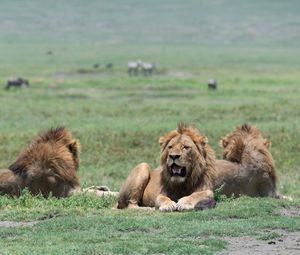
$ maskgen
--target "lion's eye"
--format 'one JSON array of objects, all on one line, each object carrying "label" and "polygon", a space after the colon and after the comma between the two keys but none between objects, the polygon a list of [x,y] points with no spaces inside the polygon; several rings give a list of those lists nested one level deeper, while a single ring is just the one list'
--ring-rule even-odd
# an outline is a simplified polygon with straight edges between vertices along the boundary
[{"label": "lion's eye", "polygon": [[184,151],[185,150],[189,150],[190,148],[191,147],[184,145],[186,146],[183,146]]},{"label": "lion's eye", "polygon": [[169,144],[168,149],[172,149],[172,145],[170,145]]}]

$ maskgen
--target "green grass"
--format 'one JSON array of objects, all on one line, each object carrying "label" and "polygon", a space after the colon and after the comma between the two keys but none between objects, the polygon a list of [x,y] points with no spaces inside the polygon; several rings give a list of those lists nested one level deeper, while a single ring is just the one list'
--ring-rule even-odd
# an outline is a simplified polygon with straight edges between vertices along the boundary
[{"label": "green grass", "polygon": [[2,253],[7,254],[38,254],[42,253],[59,254],[132,254],[162,253],[173,254],[212,254],[226,247],[226,243],[220,237],[251,235],[261,239],[270,239],[280,235],[279,229],[294,231],[300,229],[299,217],[289,217],[280,215],[280,210],[285,207],[300,205],[298,141],[299,125],[298,111],[299,107],[299,74],[292,71],[282,74],[265,73],[254,76],[246,72],[237,72],[233,79],[226,70],[221,74],[219,90],[215,92],[208,92],[203,76],[194,73],[191,77],[176,78],[163,76],[149,78],[129,78],[120,71],[91,78],[81,74],[77,78],[64,80],[53,89],[48,89],[48,84],[54,81],[47,77],[42,81],[33,82],[30,89],[5,91],[0,91],[1,105],[0,141],[1,166],[6,167],[13,161],[19,152],[40,129],[63,124],[70,128],[81,143],[82,147],[79,175],[83,186],[105,184],[117,191],[132,167],[142,161],[149,162],[154,168],[159,162],[159,136],[175,128],[179,120],[195,124],[208,136],[211,145],[219,158],[221,150],[217,145],[219,139],[237,125],[247,122],[258,126],[272,142],[271,150],[277,166],[279,177],[278,189],[282,194],[291,196],[297,201],[293,203],[268,199],[243,199],[220,202],[216,209],[198,212],[162,214],[158,212],[119,211],[108,208],[114,204],[114,200],[104,200],[94,197],[76,197],[59,200],[26,197],[17,199],[0,198],[0,219],[22,221],[51,218],[31,227],[21,228],[0,228]]},{"label": "green grass", "polygon": [[[6,1],[1,2],[0,17],[0,81],[4,88],[0,90],[0,167],[6,168],[39,130],[60,125],[66,125],[82,143],[79,175],[83,186],[96,185],[106,185],[117,191],[131,169],[143,160],[155,168],[159,163],[158,137],[175,128],[178,122],[183,121],[194,124],[209,138],[209,142],[219,159],[221,152],[218,143],[219,139],[235,127],[246,122],[257,126],[272,143],[271,151],[275,161],[279,177],[278,189],[281,194],[294,197],[294,203],[283,200],[245,198],[221,200],[215,209],[203,211],[165,214],[154,211],[117,210],[109,208],[116,203],[114,198],[99,199],[93,196],[76,196],[60,200],[53,198],[46,200],[40,197],[33,198],[25,191],[18,200],[0,196],[0,219],[15,221],[41,221],[32,227],[16,228],[0,228],[1,254],[187,254],[213,254],[225,248],[227,244],[221,237],[250,235],[259,239],[268,240],[279,236],[281,229],[292,231],[300,230],[299,216],[285,216],[281,214],[283,208],[300,208],[299,141],[300,128],[299,109],[300,77],[299,40],[299,2],[295,0],[286,2],[269,0],[165,1],[71,1]],[[136,59],[155,62],[158,68],[158,74],[152,77],[128,77],[126,70],[127,61]],[[16,89],[4,90],[6,79],[15,76],[24,76],[30,80],[31,88],[20,90]],[[218,91],[212,92],[207,90],[207,81],[215,77],[219,83]],[[106,63],[113,63],[113,69],[108,71],[105,67]],[[95,63],[101,64],[99,69],[92,68]],[[48,55],[50,49],[54,54]]]},{"label": "green grass", "polygon": [[82,182],[87,185],[96,184],[105,184],[114,189],[119,189],[121,183],[133,166],[142,161],[149,162],[154,168],[159,162],[159,154],[158,137],[175,128],[179,121],[196,124],[208,138],[217,155],[221,155],[221,150],[217,145],[220,138],[236,126],[246,122],[255,125],[261,129],[264,135],[270,139],[272,143],[271,150],[277,166],[280,178],[279,191],[287,195],[300,196],[298,172],[299,160],[298,156],[299,144],[297,139],[299,132],[299,124],[298,113],[299,103],[298,96],[299,90],[298,81],[300,75],[291,73],[289,78],[284,76],[280,78],[267,78],[265,74],[253,78],[241,75],[238,82],[226,77],[219,79],[220,85],[218,90],[214,93],[207,90],[206,85],[200,76],[195,75],[189,78],[152,77],[151,79],[139,78],[130,79],[118,73],[112,76],[94,78],[94,80],[67,80],[59,85],[54,89],[48,89],[46,82],[33,83],[28,90],[0,91],[1,105],[1,118],[0,151],[2,155],[0,162],[3,167],[9,165],[21,150],[40,129],[61,125],[69,127],[80,140],[82,145],[80,175]]},{"label": "green grass", "polygon": [[272,199],[258,199],[242,198],[230,201],[219,202],[216,209],[195,212],[173,213],[162,213],[155,211],[103,209],[103,208],[114,203],[114,198],[100,199],[94,196],[76,196],[66,199],[59,199],[51,198],[47,200],[41,197],[33,198],[25,192],[20,198],[13,200],[5,198],[0,198],[0,219],[13,220],[39,220],[40,222],[32,227],[16,228],[0,228],[2,254],[23,254],[29,252],[33,254],[49,253],[54,254],[145,254],[153,253],[183,254],[212,254],[226,247],[226,242],[220,239],[225,236],[254,236],[264,240],[268,240],[280,235],[280,230],[294,231],[300,229],[299,217],[289,217],[281,215],[281,209],[299,205],[299,203],[283,201],[279,201]]}]

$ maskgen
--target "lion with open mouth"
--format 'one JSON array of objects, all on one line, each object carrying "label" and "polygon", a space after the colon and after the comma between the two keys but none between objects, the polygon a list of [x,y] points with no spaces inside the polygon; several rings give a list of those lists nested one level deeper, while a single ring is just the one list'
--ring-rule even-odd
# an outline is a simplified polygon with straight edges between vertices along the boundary
[{"label": "lion with open mouth", "polygon": [[133,208],[141,206],[158,208],[161,211],[179,211],[209,208],[215,205],[212,191],[215,172],[215,157],[213,152],[208,143],[208,139],[199,132],[196,128],[183,124],[179,124],[177,128],[159,139],[161,150],[161,166],[152,171],[147,163],[142,163],[134,168],[122,186],[119,194],[118,203],[118,208]]}]

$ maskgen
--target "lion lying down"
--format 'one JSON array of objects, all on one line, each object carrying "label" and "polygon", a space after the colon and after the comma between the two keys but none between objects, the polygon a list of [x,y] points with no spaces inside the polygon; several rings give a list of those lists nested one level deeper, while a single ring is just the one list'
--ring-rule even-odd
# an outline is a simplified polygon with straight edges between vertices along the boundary
[{"label": "lion lying down", "polygon": [[121,188],[118,200],[118,208],[122,209],[127,207],[132,208],[142,206],[151,207],[155,207],[162,211],[166,211],[200,209],[214,206],[215,202],[213,198],[213,182],[215,174],[215,157],[211,148],[209,147],[207,138],[199,133],[198,129],[180,123],[177,128],[159,139],[161,150],[161,166],[152,171],[147,163],[142,163],[135,167],[130,174]]},{"label": "lion lying down", "polygon": [[246,124],[244,126],[238,127],[221,139],[220,144],[224,149],[223,156],[223,160],[216,160],[216,174],[215,189],[221,187],[221,192],[227,196],[231,196],[232,194],[236,197],[243,195],[254,197],[267,197],[280,198],[276,191],[276,182],[277,178],[274,163],[271,154],[269,150],[270,142],[262,136],[259,129]]},{"label": "lion lying down", "polygon": [[41,133],[33,139],[31,143],[23,150],[12,165],[7,169],[0,170],[0,195],[6,194],[12,196],[19,196],[22,190],[26,187],[33,195],[42,194],[45,198],[51,194],[56,197],[65,197],[74,193],[93,193],[99,196],[110,194],[111,195],[116,195],[116,192],[110,192],[107,187],[93,187],[81,190],[79,184],[79,180],[77,175],[77,171],[79,166],[79,141],[73,138],[71,132],[62,127],[51,129]]},{"label": "lion lying down", "polygon": [[7,194],[13,196],[19,196],[22,189],[27,188],[34,196],[40,193],[47,198],[51,192],[53,196],[60,197],[68,196],[70,192],[79,187],[79,180],[76,172],[79,165],[79,142],[73,138],[70,132],[66,129],[62,127],[58,128],[49,130],[41,133],[33,139],[31,143],[21,152],[14,163],[10,165],[8,169],[0,170],[0,194]]},{"label": "lion lying down", "polygon": [[[222,187],[222,193],[228,196],[238,196],[242,195],[255,196],[267,196],[277,198],[281,197],[276,193],[276,173],[272,157],[269,151],[269,142],[263,138],[260,132],[257,128],[246,125],[237,128],[229,134],[222,138],[220,143],[224,147],[223,160],[216,160],[213,152],[208,143],[207,138],[201,135],[197,129],[179,123],[177,128],[159,139],[161,150],[161,166],[152,172],[148,164],[143,163],[134,168],[121,188],[118,200],[118,208],[145,206],[158,208],[163,211],[198,209],[215,206],[212,190]],[[34,195],[41,193],[44,197],[48,197],[50,193],[57,197],[65,197],[74,193],[93,193],[99,196],[106,195],[118,196],[118,192],[110,192],[107,187],[93,187],[81,190],[77,173],[79,165],[79,143],[66,128],[61,127],[40,133],[20,154],[12,165],[7,169],[0,170],[0,194],[7,194],[11,196],[19,196],[22,189],[27,188]]]}]

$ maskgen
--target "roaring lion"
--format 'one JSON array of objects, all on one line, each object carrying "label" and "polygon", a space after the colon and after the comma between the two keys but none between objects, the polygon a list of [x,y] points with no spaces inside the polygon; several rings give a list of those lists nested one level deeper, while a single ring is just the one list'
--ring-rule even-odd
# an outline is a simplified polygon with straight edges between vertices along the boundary
[{"label": "roaring lion", "polygon": [[216,160],[216,174],[215,189],[221,187],[221,192],[227,196],[233,195],[237,197],[241,195],[245,195],[253,197],[268,197],[279,198],[276,188],[277,177],[272,156],[269,150],[270,142],[262,136],[261,132],[255,127],[245,124],[244,125],[235,129],[220,140],[220,144],[224,149],[223,156],[223,160]]},{"label": "roaring lion", "polygon": [[161,151],[161,166],[152,171],[147,163],[142,163],[134,168],[122,186],[119,194],[118,203],[118,208],[135,208],[140,206],[151,207],[155,207],[162,211],[172,211],[177,210],[179,211],[197,209],[202,209],[215,206],[213,190],[213,181],[215,178],[215,156],[208,144],[208,139],[199,132],[196,128],[183,124],[179,124],[176,131],[175,129],[159,139]]},{"label": "roaring lion", "polygon": [[11,196],[19,196],[22,189],[27,188],[34,195],[41,194],[45,197],[48,197],[51,192],[54,197],[65,197],[75,190],[79,188],[79,180],[76,173],[79,165],[79,148],[80,146],[78,140],[74,139],[69,131],[63,127],[59,127],[55,129],[51,129],[41,133],[33,139],[31,143],[22,151],[13,164],[10,165],[8,169],[4,169],[0,170],[0,194],[7,194]]}]

